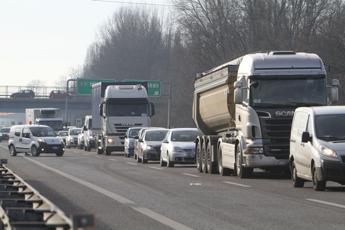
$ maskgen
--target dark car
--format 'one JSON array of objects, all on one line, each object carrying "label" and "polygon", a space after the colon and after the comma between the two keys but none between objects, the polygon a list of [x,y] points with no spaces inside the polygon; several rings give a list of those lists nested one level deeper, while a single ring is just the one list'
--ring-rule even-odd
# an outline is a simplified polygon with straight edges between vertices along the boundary
[{"label": "dark car", "polygon": [[52,90],[50,93],[49,98],[54,99],[63,99],[67,97],[65,96],[68,96],[67,92],[63,90]]},{"label": "dark car", "polygon": [[1,128],[0,131],[0,141],[3,140],[7,140],[9,139],[9,135],[10,129],[9,127],[3,127],[5,128]]},{"label": "dark car", "polygon": [[28,98],[29,99],[33,99],[35,96],[35,92],[34,94],[33,90],[27,89],[23,90],[21,90],[15,93],[11,94],[10,98],[15,99],[20,98],[24,98],[24,99]]}]

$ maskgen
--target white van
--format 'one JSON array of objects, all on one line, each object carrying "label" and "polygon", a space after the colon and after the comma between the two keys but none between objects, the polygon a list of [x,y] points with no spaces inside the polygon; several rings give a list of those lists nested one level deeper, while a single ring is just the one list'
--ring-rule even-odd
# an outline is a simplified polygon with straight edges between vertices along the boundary
[{"label": "white van", "polygon": [[8,146],[9,150],[11,156],[15,156],[19,153],[31,153],[32,156],[38,156],[42,153],[54,153],[58,156],[63,156],[64,152],[64,144],[62,140],[57,136],[53,129],[48,126],[40,125],[19,125],[15,126],[12,126],[10,130]]},{"label": "white van", "polygon": [[293,120],[290,141],[290,155],[289,157],[293,183],[295,187],[303,187],[305,181],[313,181],[313,189],[320,191],[325,190],[327,181],[333,181],[341,184],[345,184],[345,106],[326,106],[322,107],[304,107],[296,109]]}]

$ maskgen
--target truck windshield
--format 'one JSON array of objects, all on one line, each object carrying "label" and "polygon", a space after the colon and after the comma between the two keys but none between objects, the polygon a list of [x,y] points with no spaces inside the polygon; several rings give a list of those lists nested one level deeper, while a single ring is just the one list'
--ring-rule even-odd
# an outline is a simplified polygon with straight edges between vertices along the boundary
[{"label": "truck windshield", "polygon": [[250,90],[251,90],[250,97],[250,102],[253,107],[278,106],[293,106],[316,105],[325,105],[327,102],[326,82],[325,78],[303,79],[256,79],[252,80]]},{"label": "truck windshield", "polygon": [[30,130],[33,136],[38,137],[55,137],[56,135],[56,134],[52,128],[48,127],[30,127]]},{"label": "truck windshield", "polygon": [[37,123],[40,125],[45,125],[50,127],[54,130],[56,131],[64,129],[63,128],[63,124],[62,120],[41,120]]},{"label": "truck windshield", "polygon": [[334,141],[341,140],[345,141],[345,114],[332,114],[330,115],[319,115],[315,116],[315,125],[316,135],[319,139],[327,141]]},{"label": "truck windshield", "polygon": [[149,108],[147,103],[141,104],[142,103],[118,104],[109,103],[108,105],[107,103],[107,116],[147,116],[148,114]]},{"label": "truck windshield", "polygon": [[147,132],[145,136],[145,140],[148,141],[161,141],[165,138],[167,131],[168,130],[162,130],[158,131],[147,131]]}]

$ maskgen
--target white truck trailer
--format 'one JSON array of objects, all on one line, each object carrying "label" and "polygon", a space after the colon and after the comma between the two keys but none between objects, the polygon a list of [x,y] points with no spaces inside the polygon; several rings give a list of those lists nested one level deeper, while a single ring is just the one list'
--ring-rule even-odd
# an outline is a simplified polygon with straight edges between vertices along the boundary
[{"label": "white truck trailer", "polygon": [[30,124],[45,125],[49,126],[56,131],[62,130],[63,128],[63,120],[60,109],[58,108],[27,108],[25,112],[26,116],[26,124]]},{"label": "white truck trailer", "polygon": [[[330,101],[336,101],[338,96],[338,89],[339,81],[334,79],[331,86],[327,86],[326,70],[322,61],[318,55],[307,53],[298,53],[287,51],[276,51],[274,52],[249,54],[198,75],[194,84],[195,88],[193,103],[193,118],[197,126],[204,135],[198,137],[196,141],[196,149],[197,167],[200,172],[217,173],[224,175],[232,173],[242,178],[251,176],[254,168],[270,169],[275,168],[284,170],[288,168],[290,130],[294,111],[297,107],[306,106],[326,105]],[[328,99],[328,87],[331,91],[331,100]]]},{"label": "white truck trailer", "polygon": [[125,84],[100,82],[92,86],[92,129],[93,133],[97,138],[97,153],[101,154],[105,153],[109,155],[114,151],[124,151],[124,142],[125,134],[128,128],[136,126],[141,126],[145,127],[151,125],[151,118],[154,114],[154,104],[149,102],[146,88],[141,85],[132,85]]}]

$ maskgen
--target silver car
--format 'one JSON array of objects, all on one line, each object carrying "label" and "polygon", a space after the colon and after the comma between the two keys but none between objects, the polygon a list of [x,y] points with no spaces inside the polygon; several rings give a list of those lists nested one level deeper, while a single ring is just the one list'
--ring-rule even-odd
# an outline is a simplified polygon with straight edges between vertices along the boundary
[{"label": "silver car", "polygon": [[196,138],[200,133],[198,129],[194,128],[177,128],[175,129],[171,129],[167,134],[161,146],[161,150],[160,165],[163,166],[174,167],[174,164],[195,164],[195,142]]},{"label": "silver car", "polygon": [[134,155],[134,151],[135,137],[138,136],[139,130],[143,128],[141,127],[132,127],[128,129],[125,136],[124,145],[124,153],[126,157],[130,157]]},{"label": "silver car", "polygon": [[153,128],[145,130],[141,138],[139,138],[138,153],[138,162],[147,163],[147,161],[152,160],[160,160],[160,150],[162,142],[166,135],[168,131],[168,129],[160,128]]}]

